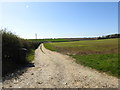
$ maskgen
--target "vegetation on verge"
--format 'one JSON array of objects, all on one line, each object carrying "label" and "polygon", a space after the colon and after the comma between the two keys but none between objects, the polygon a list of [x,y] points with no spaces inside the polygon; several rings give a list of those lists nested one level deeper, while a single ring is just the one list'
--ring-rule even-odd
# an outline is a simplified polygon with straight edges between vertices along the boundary
[{"label": "vegetation on verge", "polygon": [[58,50],[54,47],[56,46],[54,46],[50,43],[44,43],[45,48],[46,48],[52,51],[56,51]]},{"label": "vegetation on verge", "polygon": [[27,54],[26,58],[27,62],[32,62],[34,59],[34,51],[36,50],[32,50]]},{"label": "vegetation on verge", "polygon": [[116,53],[112,54],[101,54],[95,55],[97,54],[87,55],[72,55],[72,57],[76,59],[76,62],[86,66],[88,66],[92,68],[94,68],[100,71],[106,72],[110,74],[118,77],[118,72],[119,70],[120,71],[119,69],[118,71],[118,55],[119,54]]},{"label": "vegetation on verge", "polygon": [[34,52],[33,50],[37,48],[40,43],[38,42],[32,42],[21,38],[11,32],[7,31],[6,29],[2,29],[1,31],[2,35],[2,74],[3,76],[7,74],[8,73],[9,73],[13,72],[19,68],[20,68],[24,65],[26,65],[26,64],[31,62],[33,60],[34,56]]},{"label": "vegetation on verge", "polygon": [[118,66],[118,38],[114,39],[109,39],[95,40],[81,41],[67,42],[51,43],[44,43],[44,46],[48,49],[55,51],[57,51],[61,53],[69,55],[76,59],[76,62],[86,66],[88,66],[92,68],[94,68],[100,71],[107,72],[107,73],[115,76],[120,77],[120,70]]}]

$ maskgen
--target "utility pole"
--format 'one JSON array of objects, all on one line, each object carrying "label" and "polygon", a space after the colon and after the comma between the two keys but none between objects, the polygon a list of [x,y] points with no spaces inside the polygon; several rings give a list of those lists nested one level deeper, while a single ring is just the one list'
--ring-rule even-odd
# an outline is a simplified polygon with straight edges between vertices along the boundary
[{"label": "utility pole", "polygon": [[35,34],[36,42],[37,40],[37,34]]}]

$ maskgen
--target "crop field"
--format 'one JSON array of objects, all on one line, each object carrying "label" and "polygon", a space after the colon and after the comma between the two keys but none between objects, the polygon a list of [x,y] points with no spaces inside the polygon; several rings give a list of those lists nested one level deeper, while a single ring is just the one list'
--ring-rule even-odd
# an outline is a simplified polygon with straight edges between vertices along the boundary
[{"label": "crop field", "polygon": [[33,41],[46,42],[62,42],[69,41],[71,40],[63,39],[30,39],[28,40]]},{"label": "crop field", "polygon": [[118,38],[114,39],[109,39],[93,40],[79,41],[69,42],[65,42],[49,43],[45,43],[44,46],[48,49],[53,50],[51,51],[56,51],[61,53],[69,55],[76,59],[76,62],[86,66],[88,66],[92,68],[96,69],[100,71],[105,72],[108,74],[113,75],[119,77],[118,72],[119,74],[120,70],[118,66]]}]

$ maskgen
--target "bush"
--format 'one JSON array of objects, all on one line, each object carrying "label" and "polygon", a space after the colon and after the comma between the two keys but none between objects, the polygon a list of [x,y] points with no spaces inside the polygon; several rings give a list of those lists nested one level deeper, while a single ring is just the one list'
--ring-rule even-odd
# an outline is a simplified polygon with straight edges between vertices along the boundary
[{"label": "bush", "polygon": [[19,51],[19,49],[23,47],[22,43],[21,42],[19,37],[15,35],[10,32],[5,31],[7,30],[2,30],[2,60],[13,60],[17,62],[19,62],[15,59],[17,59]]},{"label": "bush", "polygon": [[[0,31],[2,31],[2,56],[3,60],[14,60],[16,62],[20,63],[21,62],[20,58],[23,57],[22,59],[26,57],[25,56],[24,53],[25,55],[25,49],[27,49],[27,53],[28,53],[32,50],[30,49],[36,49],[40,43],[41,42],[33,42],[23,39],[20,38],[16,35],[10,32],[6,31],[6,29]],[[25,62],[25,59],[24,61],[22,60],[22,62]],[[21,55],[22,54],[24,55]]]},{"label": "bush", "polygon": [[17,68],[22,66],[23,65],[32,61],[33,58],[34,60],[34,52],[31,53],[32,50],[37,48],[39,46],[40,42],[33,42],[23,39],[22,39],[16,35],[11,32],[7,31],[5,30],[7,29],[4,29],[0,30],[0,31],[2,34],[2,72],[3,76],[8,73],[11,72],[15,71]]}]

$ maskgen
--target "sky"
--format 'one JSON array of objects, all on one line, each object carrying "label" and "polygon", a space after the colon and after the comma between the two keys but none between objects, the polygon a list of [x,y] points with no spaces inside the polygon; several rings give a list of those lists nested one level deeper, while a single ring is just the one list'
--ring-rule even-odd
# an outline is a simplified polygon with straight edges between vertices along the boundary
[{"label": "sky", "polygon": [[118,33],[118,3],[116,2],[7,2],[5,3],[0,3],[0,27],[3,28],[7,28],[9,32],[10,31],[11,31],[22,38],[31,39],[31,38],[35,38],[35,34],[37,34],[37,38],[73,38],[90,37],[94,37],[101,36],[105,35]]}]

